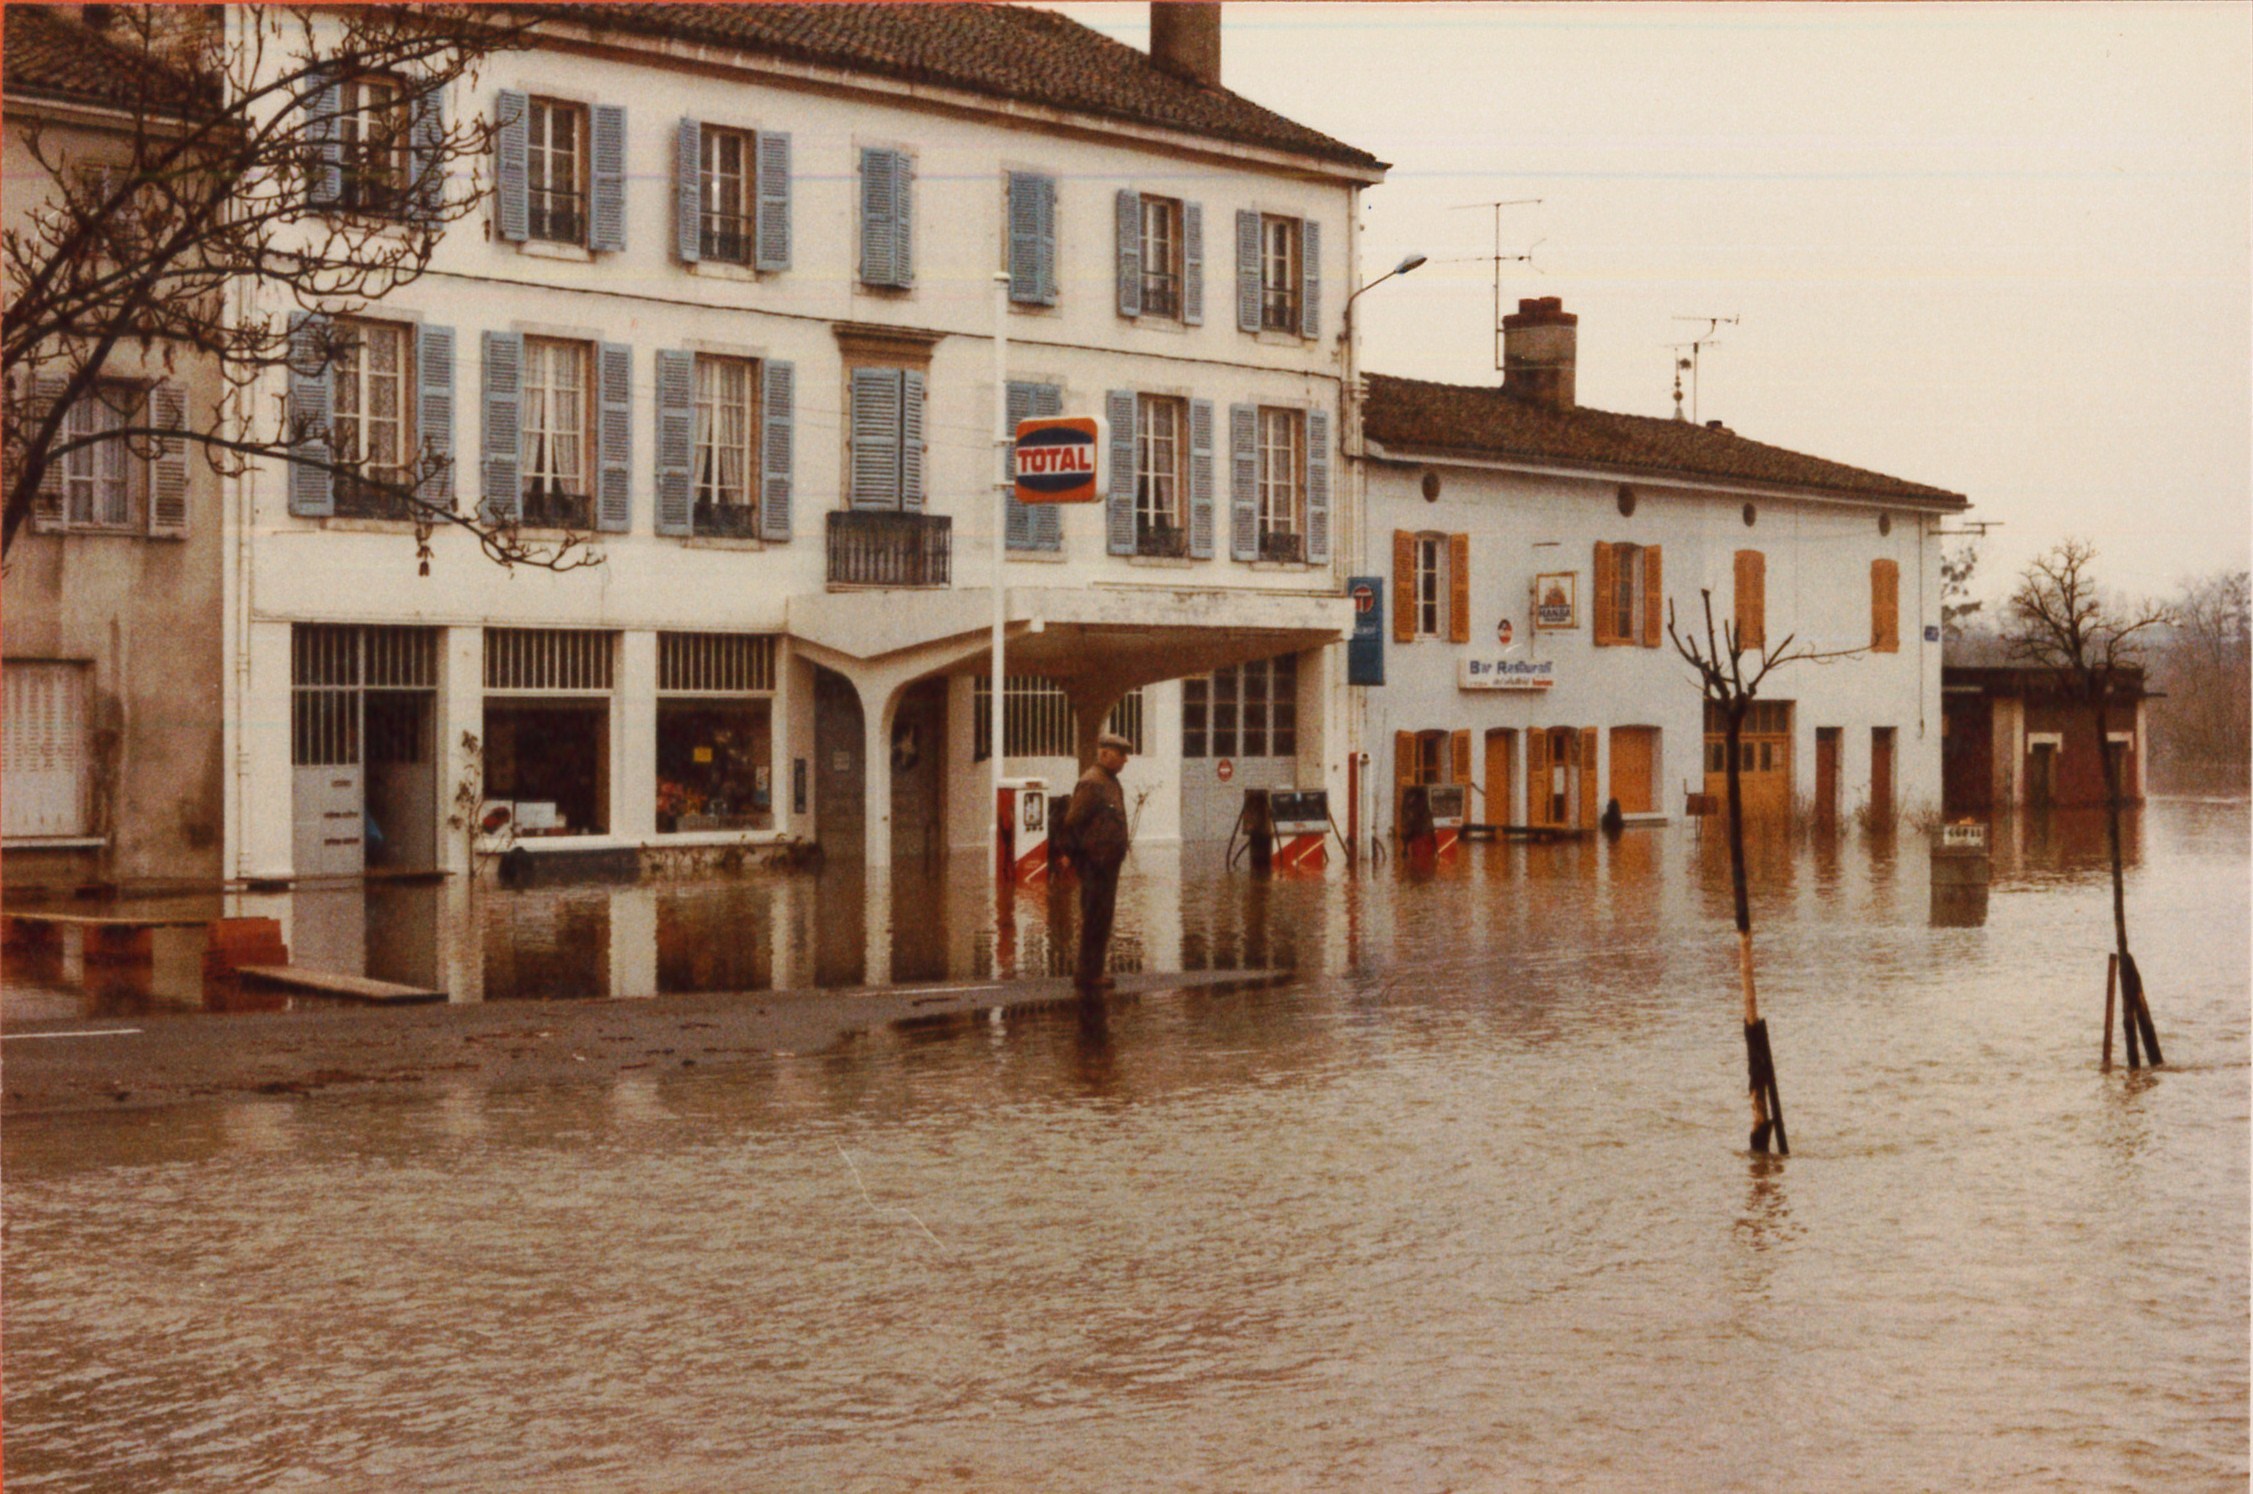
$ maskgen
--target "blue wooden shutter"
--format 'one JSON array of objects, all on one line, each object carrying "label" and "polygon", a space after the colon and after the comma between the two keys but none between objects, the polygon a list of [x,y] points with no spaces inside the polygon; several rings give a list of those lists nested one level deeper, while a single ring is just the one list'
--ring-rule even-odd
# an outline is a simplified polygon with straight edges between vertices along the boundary
[{"label": "blue wooden shutter", "polygon": [[529,98],[522,92],[503,90],[499,93],[495,139],[496,155],[496,214],[499,237],[505,241],[521,243],[529,238],[528,163],[528,140]]},{"label": "blue wooden shutter", "polygon": [[1330,560],[1331,530],[1331,486],[1330,415],[1325,409],[1310,409],[1306,414],[1307,486],[1307,560],[1314,564],[1327,564]]},{"label": "blue wooden shutter", "polygon": [[441,90],[437,85],[426,83],[423,91],[414,98],[410,131],[410,155],[411,173],[410,204],[415,215],[425,223],[435,223],[442,215],[445,203],[444,134]]},{"label": "blue wooden shutter", "polygon": [[342,198],[341,146],[337,119],[341,104],[340,78],[332,68],[316,69],[306,80],[302,105],[306,115],[302,135],[311,149],[308,165],[307,195],[310,206],[321,208],[336,206]]},{"label": "blue wooden shutter", "polygon": [[[153,537],[185,538],[188,527],[187,487],[188,483],[187,443],[182,435],[160,436],[151,464],[151,498],[147,520],[148,533]],[[160,381],[151,392],[152,423],[162,431],[181,432],[186,430],[186,399],[179,385]]]},{"label": "blue wooden shutter", "polygon": [[588,246],[593,251],[620,252],[627,247],[625,186],[627,147],[627,114],[623,106],[597,105],[591,109],[591,211]]},{"label": "blue wooden shutter", "polygon": [[1139,245],[1141,211],[1139,194],[1132,190],[1120,190],[1116,195],[1115,218],[1115,258],[1117,305],[1119,314],[1126,317],[1140,316],[1140,268]]},{"label": "blue wooden shutter", "polygon": [[1056,223],[1057,180],[1053,177],[1039,177],[1039,232],[1038,237],[1039,299],[1041,304],[1054,306],[1059,300]]},{"label": "blue wooden shutter", "polygon": [[520,458],[523,350],[521,333],[485,332],[482,339],[482,513],[489,522],[514,522],[521,512],[522,486]]},{"label": "blue wooden shutter", "polygon": [[1190,402],[1190,447],[1191,469],[1188,550],[1193,558],[1211,558],[1214,552],[1215,534],[1214,430],[1215,414],[1213,401],[1206,399],[1195,399]]},{"label": "blue wooden shutter", "polygon": [[1039,184],[1043,179],[1029,173],[1009,172],[1007,182],[1006,230],[1008,242],[1009,297],[1012,302],[1036,305],[1041,301]]},{"label": "blue wooden shutter", "polygon": [[1320,335],[1321,282],[1320,277],[1320,223],[1311,219],[1301,221],[1302,315],[1302,336],[1313,339]]},{"label": "blue wooden shutter", "polygon": [[596,529],[621,534],[631,530],[631,349],[627,344],[604,342],[597,348],[600,413],[598,432],[600,470],[597,500]]},{"label": "blue wooden shutter", "polygon": [[662,535],[689,535],[692,531],[692,473],[694,434],[694,355],[689,351],[659,350],[655,356],[657,428],[655,460],[655,531]]},{"label": "blue wooden shutter", "polygon": [[696,263],[701,259],[700,236],[702,183],[701,174],[701,122],[693,118],[683,118],[679,123],[676,140],[676,253],[683,263]]},{"label": "blue wooden shutter", "polygon": [[[1005,543],[1009,550],[1032,550],[1036,513],[1042,508],[1054,508],[1054,504],[1030,505],[1021,503],[1012,490],[1005,499]],[[1010,381],[1006,387],[1006,422],[1012,434],[1020,422],[1034,416],[1038,385],[1026,382]],[[1008,482],[1013,477],[1015,446],[1013,438],[1004,449],[1002,480]]]},{"label": "blue wooden shutter", "polygon": [[[326,465],[330,458],[328,427],[330,416],[329,319],[297,310],[289,315],[290,356],[287,417],[293,444],[288,488],[290,513],[302,516],[326,516],[333,513],[333,475]],[[59,472],[59,461],[50,466]]]},{"label": "blue wooden shutter", "polygon": [[1239,210],[1236,215],[1237,235],[1237,260],[1238,324],[1240,330],[1256,333],[1261,326],[1261,263],[1260,218],[1259,213]]},{"label": "blue wooden shutter", "polygon": [[760,538],[773,542],[788,542],[792,533],[792,490],[794,471],[794,363],[769,359],[761,368],[762,410],[760,514]]},{"label": "blue wooden shutter", "polygon": [[791,265],[791,139],[790,133],[761,130],[756,136],[755,268],[764,271],[786,271]]},{"label": "blue wooden shutter", "polygon": [[912,230],[914,169],[912,158],[903,152],[892,152],[895,210],[893,221],[894,242],[895,284],[904,287],[912,285],[915,279]]},{"label": "blue wooden shutter", "polygon": [[1230,408],[1231,482],[1231,557],[1241,562],[1258,559],[1257,509],[1257,407],[1240,403]]},{"label": "blue wooden shutter", "polygon": [[861,282],[873,285],[894,285],[897,271],[894,262],[895,239],[891,226],[896,191],[890,151],[865,147],[861,152]]},{"label": "blue wooden shutter", "polygon": [[[1034,549],[1053,552],[1061,550],[1061,506],[1054,504],[1033,505],[1032,520],[1032,545]],[[1061,387],[1051,384],[1034,385],[1035,394],[1031,414],[1036,417],[1058,416],[1062,413]]]},{"label": "blue wooden shutter", "polygon": [[1201,203],[1185,202],[1183,206],[1183,241],[1184,245],[1182,315],[1186,325],[1202,325],[1204,318],[1203,283],[1203,236]]},{"label": "blue wooden shutter", "polygon": [[857,509],[896,509],[899,505],[899,473],[901,384],[899,370],[863,368],[851,372],[851,468],[850,507]]},{"label": "blue wooden shutter", "polygon": [[419,496],[429,502],[448,507],[452,503],[455,408],[454,388],[455,334],[451,328],[423,324],[417,331],[417,428],[424,467],[429,475],[419,486]]},{"label": "blue wooden shutter", "polygon": [[926,458],[925,427],[925,375],[919,371],[907,370],[901,374],[902,386],[900,437],[900,507],[906,512],[921,512],[925,506]]},{"label": "blue wooden shutter", "polygon": [[1136,548],[1136,396],[1131,390],[1113,390],[1106,395],[1106,418],[1109,429],[1109,491],[1106,506],[1107,552],[1116,555],[1133,555]]}]

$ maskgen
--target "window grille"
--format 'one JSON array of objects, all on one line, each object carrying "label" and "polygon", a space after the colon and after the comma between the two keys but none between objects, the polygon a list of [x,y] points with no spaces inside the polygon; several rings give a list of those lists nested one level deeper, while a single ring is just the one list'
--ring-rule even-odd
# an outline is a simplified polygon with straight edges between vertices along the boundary
[{"label": "window grille", "polygon": [[485,633],[484,687],[491,691],[578,693],[607,692],[613,688],[613,634],[605,631],[572,630],[488,629]]},{"label": "window grille", "polygon": [[362,762],[363,689],[434,690],[437,682],[436,630],[422,628],[300,624],[292,628],[292,762],[298,766],[336,766]]},{"label": "window grille", "polygon": [[769,635],[678,633],[659,634],[659,691],[670,694],[736,695],[775,690],[775,638]]},{"label": "window grille", "polygon": [[1297,754],[1297,656],[1287,654],[1263,661],[1254,661],[1183,680],[1183,754],[1184,758],[1289,757]]},{"label": "window grille", "polygon": [[[1005,676],[1004,713],[1005,757],[1077,757],[1078,748],[1075,718],[1062,685],[1042,676]],[[1138,688],[1125,694],[1109,713],[1104,729],[1127,738],[1138,755],[1144,750],[1144,692]],[[991,677],[977,676],[974,685],[974,760],[988,760],[991,755]]]}]

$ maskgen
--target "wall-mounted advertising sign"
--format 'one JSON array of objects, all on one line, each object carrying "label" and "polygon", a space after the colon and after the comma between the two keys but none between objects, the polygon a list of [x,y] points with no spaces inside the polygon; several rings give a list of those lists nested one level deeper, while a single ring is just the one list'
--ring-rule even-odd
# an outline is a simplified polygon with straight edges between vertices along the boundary
[{"label": "wall-mounted advertising sign", "polygon": [[1563,573],[1543,573],[1536,577],[1533,618],[1535,629],[1541,631],[1571,630],[1577,628],[1577,572]]},{"label": "wall-mounted advertising sign", "polygon": [[1458,658],[1458,686],[1466,690],[1521,690],[1536,691],[1550,689],[1555,683],[1554,660],[1532,660],[1474,656]]},{"label": "wall-mounted advertising sign", "polygon": [[1016,429],[1015,462],[1015,495],[1020,504],[1093,503],[1100,498],[1097,480],[1098,423],[1093,417],[1042,417],[1020,421]]},{"label": "wall-mounted advertising sign", "polygon": [[1384,629],[1384,578],[1372,576],[1356,576],[1349,579],[1347,591],[1354,608],[1353,630],[1348,642],[1348,684],[1355,686],[1381,686],[1385,684]]}]

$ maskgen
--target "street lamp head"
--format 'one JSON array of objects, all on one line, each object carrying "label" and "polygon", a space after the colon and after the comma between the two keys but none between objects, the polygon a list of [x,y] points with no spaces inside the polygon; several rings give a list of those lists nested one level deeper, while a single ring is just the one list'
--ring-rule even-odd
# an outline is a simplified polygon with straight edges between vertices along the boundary
[{"label": "street lamp head", "polygon": [[1412,253],[1402,259],[1391,273],[1395,275],[1405,274],[1427,263],[1427,256],[1421,253]]}]

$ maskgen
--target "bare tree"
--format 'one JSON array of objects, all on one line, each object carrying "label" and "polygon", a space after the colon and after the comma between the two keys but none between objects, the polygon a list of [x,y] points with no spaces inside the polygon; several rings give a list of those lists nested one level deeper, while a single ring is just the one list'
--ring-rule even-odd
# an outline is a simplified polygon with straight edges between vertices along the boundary
[{"label": "bare tree", "polygon": [[2226,772],[2241,784],[2253,752],[2253,575],[2239,568],[2183,581],[2170,605],[2175,624],[2151,649],[2151,680],[2161,696],[2151,707],[2152,760],[2156,770],[2164,753],[2166,770],[2178,778],[2201,770]]},{"label": "bare tree", "polygon": [[2138,1029],[2153,1065],[2164,1062],[2128,940],[2124,896],[2121,759],[2111,748],[2110,706],[2139,683],[2143,651],[2151,633],[2173,622],[2168,610],[2155,604],[2134,603],[2102,593],[2093,576],[2094,545],[2084,539],[2068,538],[2030,563],[2009,600],[2005,640],[2012,657],[2054,671],[2069,698],[2088,706],[2094,719],[2098,755],[2105,787],[2115,937],[2127,1058],[2131,1068],[2138,1066]]},{"label": "bare tree", "polygon": [[1977,615],[1983,608],[1983,600],[1970,599],[1972,579],[1977,569],[1979,554],[1975,543],[1969,542],[1941,556],[1939,570],[1942,585],[1940,613],[1943,639],[1951,641],[1960,639],[1978,625]]},{"label": "bare tree", "polygon": [[1771,647],[1762,636],[1746,640],[1734,622],[1715,623],[1711,589],[1701,589],[1704,617],[1703,638],[1679,630],[1672,602],[1668,606],[1668,636],[1677,652],[1697,674],[1704,700],[1720,709],[1724,725],[1726,826],[1732,879],[1752,1123],[1750,1143],[1754,1151],[1766,1153],[1772,1134],[1778,1153],[1788,1155],[1788,1141],[1766,1025],[1759,1014],[1744,838],[1741,772],[1743,727],[1760,687],[1776,669],[1794,663],[1827,661],[1868,651],[1864,648],[1821,650],[1796,642],[1796,635],[1787,635]]},{"label": "bare tree", "polygon": [[[74,452],[121,441],[143,458],[184,444],[226,476],[266,461],[330,473],[388,511],[413,520],[426,575],[434,527],[466,529],[495,562],[567,569],[599,559],[578,533],[538,544],[458,498],[448,433],[426,431],[420,449],[388,456],[334,449],[325,420],[256,404],[277,369],[311,381],[359,351],[338,323],[423,276],[444,232],[474,212],[489,192],[479,173],[496,125],[473,115],[450,119],[442,101],[498,50],[524,44],[522,25],[468,5],[357,7],[234,6],[202,12],[123,6],[91,42],[114,59],[114,129],[90,152],[84,127],[63,130],[26,115],[9,122],[47,178],[43,198],[0,238],[6,294],[5,523],[0,549],[12,546],[27,518],[58,503],[62,464]],[[165,410],[101,382],[124,350],[169,369],[216,367],[233,415],[205,428],[177,402]],[[110,419],[70,421],[85,401],[111,401]]]}]

